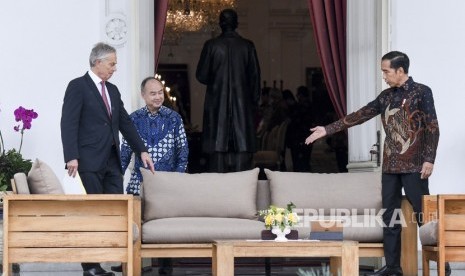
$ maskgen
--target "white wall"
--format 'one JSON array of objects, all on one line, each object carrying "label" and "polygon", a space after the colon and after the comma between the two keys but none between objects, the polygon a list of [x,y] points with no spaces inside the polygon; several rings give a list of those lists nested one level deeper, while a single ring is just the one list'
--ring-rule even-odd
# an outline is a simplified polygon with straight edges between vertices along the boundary
[{"label": "white wall", "polygon": [[32,122],[32,128],[25,132],[22,152],[24,157],[31,159],[40,158],[52,166],[55,172],[61,172],[64,168],[60,129],[61,107],[65,89],[70,80],[84,74],[89,67],[88,60],[90,50],[100,37],[99,19],[100,1],[90,0],[68,1],[40,0],[42,1],[9,0],[0,2],[0,19],[1,33],[3,37],[0,53],[0,73],[2,77],[0,84],[0,129],[4,137],[6,148],[19,147],[20,135],[13,131],[14,120],[13,111],[20,105],[29,109],[33,108],[40,116]]},{"label": "white wall", "polygon": [[465,147],[464,139],[465,135],[464,123],[462,122],[465,98],[465,72],[464,68],[465,60],[463,52],[465,48],[465,17],[462,13],[465,9],[465,2],[460,0],[448,0],[446,5],[445,1],[430,0],[392,0],[391,19],[391,50],[399,50],[408,54],[411,62],[409,73],[417,82],[425,84],[432,88],[440,129],[440,138],[434,172],[430,179],[430,190],[431,194],[444,193],[465,193],[465,186],[463,173],[464,169]]},{"label": "white wall", "polygon": [[105,35],[106,22],[116,14],[126,19],[128,35],[126,43],[115,45],[118,55],[118,70],[110,81],[119,87],[126,109],[130,112],[134,109],[131,95],[136,91],[141,79],[153,65],[139,63],[134,56],[148,56],[143,51],[139,52],[139,46],[151,38],[140,38],[133,30],[138,21],[139,6],[147,5],[149,0],[134,3],[128,0],[70,0],[66,1],[46,0],[1,0],[0,5],[0,31],[2,38],[0,53],[0,74],[2,78],[0,84],[0,127],[7,149],[19,147],[20,134],[13,131],[14,121],[13,111],[19,106],[35,110],[40,116],[32,122],[32,128],[25,132],[22,153],[25,158],[31,159],[40,158],[51,166],[60,179],[64,173],[64,164],[60,128],[61,108],[65,90],[70,80],[83,75],[89,68],[88,58],[93,45],[99,41],[110,42]]}]

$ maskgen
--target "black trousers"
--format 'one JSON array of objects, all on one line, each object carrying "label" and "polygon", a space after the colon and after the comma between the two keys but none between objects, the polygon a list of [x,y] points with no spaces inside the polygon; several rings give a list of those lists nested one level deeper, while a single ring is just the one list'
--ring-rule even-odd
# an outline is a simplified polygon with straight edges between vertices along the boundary
[{"label": "black trousers", "polygon": [[229,172],[236,172],[248,170],[252,169],[252,162],[253,154],[248,152],[215,152],[209,155],[209,171],[212,172],[224,173]]},{"label": "black trousers", "polygon": [[[401,210],[402,187],[408,200],[411,204],[415,213],[416,221],[420,226],[421,222],[420,217],[422,209],[422,195],[429,195],[428,179],[420,179],[421,173],[394,174],[382,173],[382,204],[385,211],[383,214],[383,221],[385,225],[383,229],[383,239],[385,259],[387,266],[400,266],[401,248],[401,243],[402,219],[400,218]],[[403,218],[407,221],[414,218]]]},{"label": "black trousers", "polygon": [[106,167],[99,171],[93,172],[79,172],[81,179],[86,190],[87,194],[124,194],[123,183],[123,176],[121,172],[121,169],[115,146],[113,146],[111,151],[110,158],[108,159]]},{"label": "black trousers", "polygon": [[[94,172],[79,172],[81,179],[86,190],[87,194],[123,194],[123,179],[115,146],[113,146],[111,154],[106,167],[100,171]],[[82,267],[84,271],[94,268],[100,267],[100,263],[81,263]]]}]

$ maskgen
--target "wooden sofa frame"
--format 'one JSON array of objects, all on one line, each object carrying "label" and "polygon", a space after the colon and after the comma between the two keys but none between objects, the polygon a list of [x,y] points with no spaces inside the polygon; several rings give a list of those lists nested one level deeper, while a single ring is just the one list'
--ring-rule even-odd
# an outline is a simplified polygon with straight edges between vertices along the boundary
[{"label": "wooden sofa frame", "polygon": [[429,276],[430,272],[429,265],[430,260],[436,261],[438,265],[438,275],[445,276],[445,262],[465,261],[465,195],[430,195],[423,197],[423,215],[425,223],[436,220],[438,223],[438,240],[436,245],[426,246],[422,246],[423,275]]},{"label": "wooden sofa frame", "polygon": [[140,275],[140,267],[137,273],[133,274],[134,249],[133,244],[134,206],[140,206],[140,204],[134,204],[134,197],[130,195],[83,195],[12,194],[4,196],[4,230],[3,275],[11,275],[11,263],[38,262],[121,262],[126,264],[128,275]]},{"label": "wooden sofa frame", "polygon": [[[143,244],[139,238],[134,245],[134,275],[139,275],[141,270],[141,262],[142,258],[155,258],[162,257],[185,258],[206,257],[211,259],[213,246],[211,243],[191,244]],[[405,276],[418,275],[418,259],[417,226],[414,217],[413,209],[405,197],[402,200],[402,210],[403,214],[406,219],[407,226],[402,229],[402,252],[401,263],[403,270]],[[383,243],[359,243],[359,257],[384,257]],[[135,201],[134,215],[135,221],[141,230],[141,214],[140,201]]]},{"label": "wooden sofa frame", "polygon": [[[11,263],[32,262],[98,262],[115,261],[124,263],[124,270],[129,275],[140,275],[142,267],[142,258],[155,258],[162,257],[185,258],[206,257],[211,259],[213,245],[209,243],[187,244],[143,244],[140,237],[136,238],[133,244],[133,221],[141,230],[142,215],[140,198],[129,195],[20,195],[15,194],[5,196],[4,211],[4,276],[11,270]],[[411,205],[404,196],[402,200],[402,211],[407,224],[402,231],[402,251],[401,264],[405,275],[418,275],[417,226]],[[384,252],[382,243],[359,243],[359,257],[384,257]]]}]

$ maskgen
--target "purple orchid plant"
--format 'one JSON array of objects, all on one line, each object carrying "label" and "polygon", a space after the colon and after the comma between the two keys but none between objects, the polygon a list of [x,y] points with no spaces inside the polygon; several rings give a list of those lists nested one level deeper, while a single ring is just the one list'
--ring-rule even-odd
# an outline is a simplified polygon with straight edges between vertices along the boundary
[{"label": "purple orchid plant", "polygon": [[38,114],[32,109],[29,110],[24,108],[21,106],[14,111],[15,119],[16,122],[22,122],[22,128],[20,124],[16,126],[14,126],[14,130],[21,133],[21,139],[20,146],[18,152],[19,154],[21,151],[23,140],[24,131],[31,128],[32,124],[32,120],[37,118]]},{"label": "purple orchid plant", "polygon": [[32,109],[27,109],[21,106],[14,111],[15,121],[20,123],[12,128],[17,132],[21,132],[21,141],[20,146],[17,152],[15,148],[5,151],[5,147],[1,131],[0,132],[0,191],[12,190],[10,179],[12,179],[16,173],[21,172],[26,174],[29,172],[32,165],[32,160],[23,158],[20,152],[22,147],[23,141],[24,131],[32,128],[32,120],[38,117],[38,114]]},{"label": "purple orchid plant", "polygon": [[[22,127],[21,124],[16,125],[13,129],[17,132],[21,132],[21,137],[20,146],[18,152],[19,153],[20,153],[22,148],[24,131],[28,129],[31,129],[32,125],[32,120],[37,118],[39,114],[32,109],[27,109],[21,106],[14,110],[15,121],[18,122],[22,122]],[[2,135],[0,130],[0,138],[1,154],[5,153],[4,143]]]}]

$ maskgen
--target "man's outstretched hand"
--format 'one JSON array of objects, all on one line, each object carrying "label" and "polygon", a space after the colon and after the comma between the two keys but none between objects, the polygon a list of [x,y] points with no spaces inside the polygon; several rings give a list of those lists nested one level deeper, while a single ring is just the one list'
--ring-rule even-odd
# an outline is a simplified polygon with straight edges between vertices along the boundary
[{"label": "man's outstretched hand", "polygon": [[310,131],[312,131],[312,134],[306,138],[305,143],[307,145],[311,144],[312,143],[316,140],[325,136],[326,136],[326,132],[325,128],[321,126],[316,126],[318,127],[311,128]]}]

